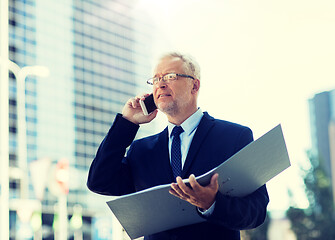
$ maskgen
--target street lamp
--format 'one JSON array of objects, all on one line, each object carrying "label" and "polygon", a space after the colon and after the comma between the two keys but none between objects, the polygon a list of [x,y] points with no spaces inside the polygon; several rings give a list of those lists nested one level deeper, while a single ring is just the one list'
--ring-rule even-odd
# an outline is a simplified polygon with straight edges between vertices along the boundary
[{"label": "street lamp", "polygon": [[[16,84],[17,92],[16,90],[17,106],[17,138],[18,146],[17,150],[18,160],[18,165],[21,173],[20,196],[21,199],[28,199],[29,188],[28,173],[27,152],[26,129],[26,122],[25,99],[26,98],[25,91],[25,81],[27,76],[32,75],[42,77],[47,77],[49,74],[49,69],[43,66],[28,66],[21,68],[15,63],[7,59],[0,58],[0,63],[3,67],[2,70],[8,70],[12,72],[16,79]],[[9,235],[9,219],[7,214],[9,210],[8,205],[9,192],[8,185],[9,177],[8,172],[9,168],[8,155],[8,151],[4,151],[2,154],[3,158],[1,163],[2,169],[0,170],[6,171],[6,179],[2,176],[1,187],[1,195],[2,203],[6,203],[6,206],[2,206],[2,210],[1,215],[6,216],[1,219],[1,223],[6,223],[1,226],[2,235],[0,236],[7,238]],[[3,133],[1,140],[8,143],[8,114],[6,114],[3,117],[6,127],[1,129],[6,130],[7,134]],[[7,106],[7,113],[8,111],[8,84],[3,84],[7,88],[3,90],[7,99],[3,99],[1,107]],[[9,77],[8,76],[8,72],[4,73]],[[4,161],[6,157],[7,161]]]},{"label": "street lamp", "polygon": [[25,99],[26,98],[25,91],[25,83],[26,77],[30,75],[34,75],[40,77],[47,77],[49,74],[49,69],[44,66],[26,66],[21,68],[15,63],[9,60],[8,64],[8,68],[14,75],[16,79],[17,95],[16,93],[17,101],[17,141],[18,149],[17,153],[19,170],[20,168],[22,175],[20,186],[20,195],[21,199],[26,199],[29,197],[28,194],[29,185],[28,176],[27,149],[26,130],[26,122]]}]

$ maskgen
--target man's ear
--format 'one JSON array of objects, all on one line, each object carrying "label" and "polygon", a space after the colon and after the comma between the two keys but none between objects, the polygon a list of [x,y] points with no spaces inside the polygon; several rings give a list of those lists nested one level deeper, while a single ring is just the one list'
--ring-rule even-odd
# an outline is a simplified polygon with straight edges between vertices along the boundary
[{"label": "man's ear", "polygon": [[197,93],[199,91],[200,85],[200,80],[199,79],[195,79],[194,78],[193,83],[192,93]]}]

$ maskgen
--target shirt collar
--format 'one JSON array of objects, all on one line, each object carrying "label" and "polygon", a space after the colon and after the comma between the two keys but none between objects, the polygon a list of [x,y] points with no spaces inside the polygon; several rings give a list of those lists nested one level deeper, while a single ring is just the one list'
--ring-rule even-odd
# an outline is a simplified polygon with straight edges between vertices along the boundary
[{"label": "shirt collar", "polygon": [[[195,131],[200,122],[202,117],[203,117],[203,113],[201,109],[199,107],[198,110],[188,118],[180,125],[183,129],[186,134],[189,135],[194,131]],[[176,125],[173,124],[169,122],[168,125],[169,137],[171,137],[171,134],[173,129]]]}]

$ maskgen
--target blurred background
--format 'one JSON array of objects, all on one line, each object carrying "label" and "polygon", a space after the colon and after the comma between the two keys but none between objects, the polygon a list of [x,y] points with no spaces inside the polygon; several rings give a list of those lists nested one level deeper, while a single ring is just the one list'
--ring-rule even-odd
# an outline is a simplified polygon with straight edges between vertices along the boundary
[{"label": "blurred background", "polygon": [[[99,196],[88,191],[86,187],[87,171],[98,147],[116,115],[130,97],[151,91],[145,80],[151,76],[156,59],[165,52],[174,51],[191,54],[200,64],[202,71],[199,104],[202,109],[215,117],[249,126],[253,130],[255,140],[280,123],[282,126],[292,166],[267,183],[270,199],[267,221],[259,228],[242,232],[243,239],[289,239],[335,239],[334,219],[335,162],[335,2],[331,0],[266,1],[230,0],[104,0],[0,0],[0,172],[1,193],[0,216],[0,239],[129,239],[105,203],[112,197]],[[166,124],[165,117],[160,114],[151,124],[140,128],[137,138],[162,131]]]}]

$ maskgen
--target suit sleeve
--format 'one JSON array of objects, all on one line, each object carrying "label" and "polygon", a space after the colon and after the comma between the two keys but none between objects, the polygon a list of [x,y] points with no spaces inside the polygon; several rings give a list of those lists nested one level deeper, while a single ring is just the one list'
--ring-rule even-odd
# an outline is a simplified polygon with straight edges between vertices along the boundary
[{"label": "suit sleeve", "polygon": [[[249,229],[254,228],[260,225],[264,222],[266,215],[266,208],[269,201],[267,190],[265,185],[264,185],[258,189],[254,192],[244,197],[234,197],[226,196],[219,192],[216,197],[216,202],[215,207],[213,213],[205,217],[208,221],[213,223],[220,224],[227,228],[237,230]],[[241,133],[237,143],[235,144],[237,152],[253,140],[252,133],[250,129],[246,128]]]},{"label": "suit sleeve", "polygon": [[130,170],[127,164],[127,160],[124,156],[127,148],[133,141],[135,137],[139,127],[138,125],[134,124],[123,118],[121,114],[118,114],[115,119],[108,133],[100,145],[96,155],[90,167],[88,176],[87,185],[90,190],[96,193],[106,195],[113,195],[117,196],[130,193],[135,191],[131,175]]}]

